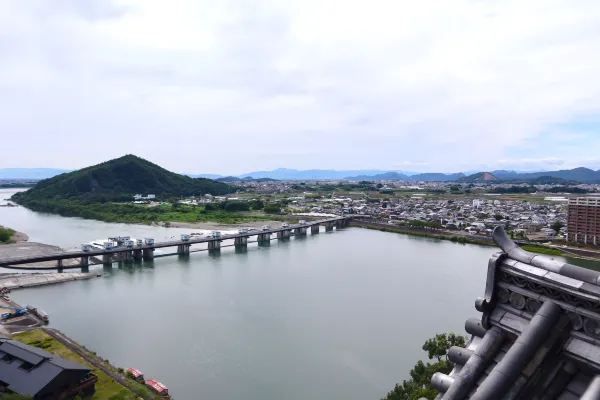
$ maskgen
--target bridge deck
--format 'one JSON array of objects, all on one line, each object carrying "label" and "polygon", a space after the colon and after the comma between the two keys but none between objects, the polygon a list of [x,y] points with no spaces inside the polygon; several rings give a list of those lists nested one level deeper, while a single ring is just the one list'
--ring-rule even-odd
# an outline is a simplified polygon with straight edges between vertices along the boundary
[{"label": "bridge deck", "polygon": [[116,254],[136,250],[145,250],[177,246],[182,245],[188,245],[235,239],[235,238],[250,237],[262,234],[274,234],[278,232],[302,228],[310,228],[311,226],[332,223],[337,221],[350,219],[347,217],[336,217],[322,220],[313,221],[302,224],[297,224],[266,230],[251,231],[246,233],[242,233],[223,235],[218,239],[210,237],[196,238],[191,238],[185,241],[179,240],[160,242],[156,242],[152,245],[146,245],[130,247],[119,247],[111,249],[102,249],[86,251],[81,250],[75,251],[67,251],[51,254],[44,254],[31,256],[0,258],[0,267],[9,267],[14,265],[18,265],[71,259],[85,257],[95,257],[112,254]]}]

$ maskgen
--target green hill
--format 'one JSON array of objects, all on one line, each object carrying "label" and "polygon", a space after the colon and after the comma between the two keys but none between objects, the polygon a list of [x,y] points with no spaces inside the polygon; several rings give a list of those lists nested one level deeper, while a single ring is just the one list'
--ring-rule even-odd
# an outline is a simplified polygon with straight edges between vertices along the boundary
[{"label": "green hill", "polygon": [[133,155],[128,155],[106,162],[43,180],[27,191],[16,194],[13,198],[16,202],[34,208],[41,208],[41,203],[48,201],[58,201],[63,200],[87,202],[131,201],[134,194],[154,194],[159,198],[208,194],[218,195],[232,192],[232,187],[226,184],[203,178],[193,178],[171,172],[155,164]]}]

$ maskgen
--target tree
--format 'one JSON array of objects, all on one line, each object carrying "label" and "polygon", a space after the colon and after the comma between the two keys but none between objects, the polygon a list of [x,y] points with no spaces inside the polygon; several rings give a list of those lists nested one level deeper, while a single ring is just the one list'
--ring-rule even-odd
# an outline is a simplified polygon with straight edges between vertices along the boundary
[{"label": "tree", "polygon": [[436,336],[427,340],[422,347],[422,349],[428,352],[429,359],[437,358],[438,362],[442,360],[442,357],[445,357],[448,349],[453,346],[465,347],[465,339],[463,336],[452,333],[444,334],[436,334]]},{"label": "tree", "polygon": [[466,337],[452,333],[443,334],[438,334],[433,338],[427,340],[422,347],[427,352],[430,360],[437,359],[437,362],[432,363],[419,361],[417,363],[410,372],[411,379],[402,381],[402,384],[396,384],[393,390],[389,392],[383,400],[416,400],[420,398],[434,399],[438,393],[431,384],[431,378],[435,372],[439,372],[447,374],[452,370],[453,365],[447,358],[447,352],[450,347],[455,346],[465,347]]},{"label": "tree", "polygon": [[558,234],[560,230],[564,225],[561,221],[555,221],[551,226],[552,229]]},{"label": "tree", "polygon": [[281,205],[276,203],[269,203],[264,206],[264,212],[267,213],[273,214],[277,214],[281,213]]}]

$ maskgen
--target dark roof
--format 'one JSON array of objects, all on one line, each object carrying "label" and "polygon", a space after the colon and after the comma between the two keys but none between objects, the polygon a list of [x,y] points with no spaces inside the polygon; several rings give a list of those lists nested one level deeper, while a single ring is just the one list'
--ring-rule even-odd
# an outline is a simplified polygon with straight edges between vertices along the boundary
[{"label": "dark roof", "polygon": [[499,398],[600,399],[600,273],[563,262],[548,256],[537,255],[524,251],[508,238],[501,227],[494,229],[493,238],[503,251],[492,256],[489,263],[484,297],[476,300],[476,309],[482,313],[481,319],[469,319],[464,327],[472,336],[465,349],[454,347],[449,350],[448,357],[455,367],[449,375],[435,373],[431,382],[441,393],[437,399],[494,399]]},{"label": "dark roof", "polygon": [[24,395],[34,396],[43,389],[62,372],[66,370],[86,372],[90,372],[90,369],[79,364],[63,359],[36,347],[30,346],[14,340],[6,339],[0,339],[0,381],[6,384],[11,391]]}]

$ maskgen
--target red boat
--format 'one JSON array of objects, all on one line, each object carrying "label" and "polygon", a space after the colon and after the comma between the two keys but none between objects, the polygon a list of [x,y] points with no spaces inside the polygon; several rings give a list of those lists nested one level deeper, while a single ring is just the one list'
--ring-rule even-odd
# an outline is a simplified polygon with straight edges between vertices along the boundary
[{"label": "red boat", "polygon": [[141,383],[144,383],[144,377],[143,373],[139,370],[134,368],[128,368],[127,371],[126,370],[128,376]]},{"label": "red boat", "polygon": [[156,393],[160,396],[164,398],[170,398],[168,391],[168,389],[165,385],[158,381],[154,379],[150,379],[145,381],[146,386],[147,386]]}]

